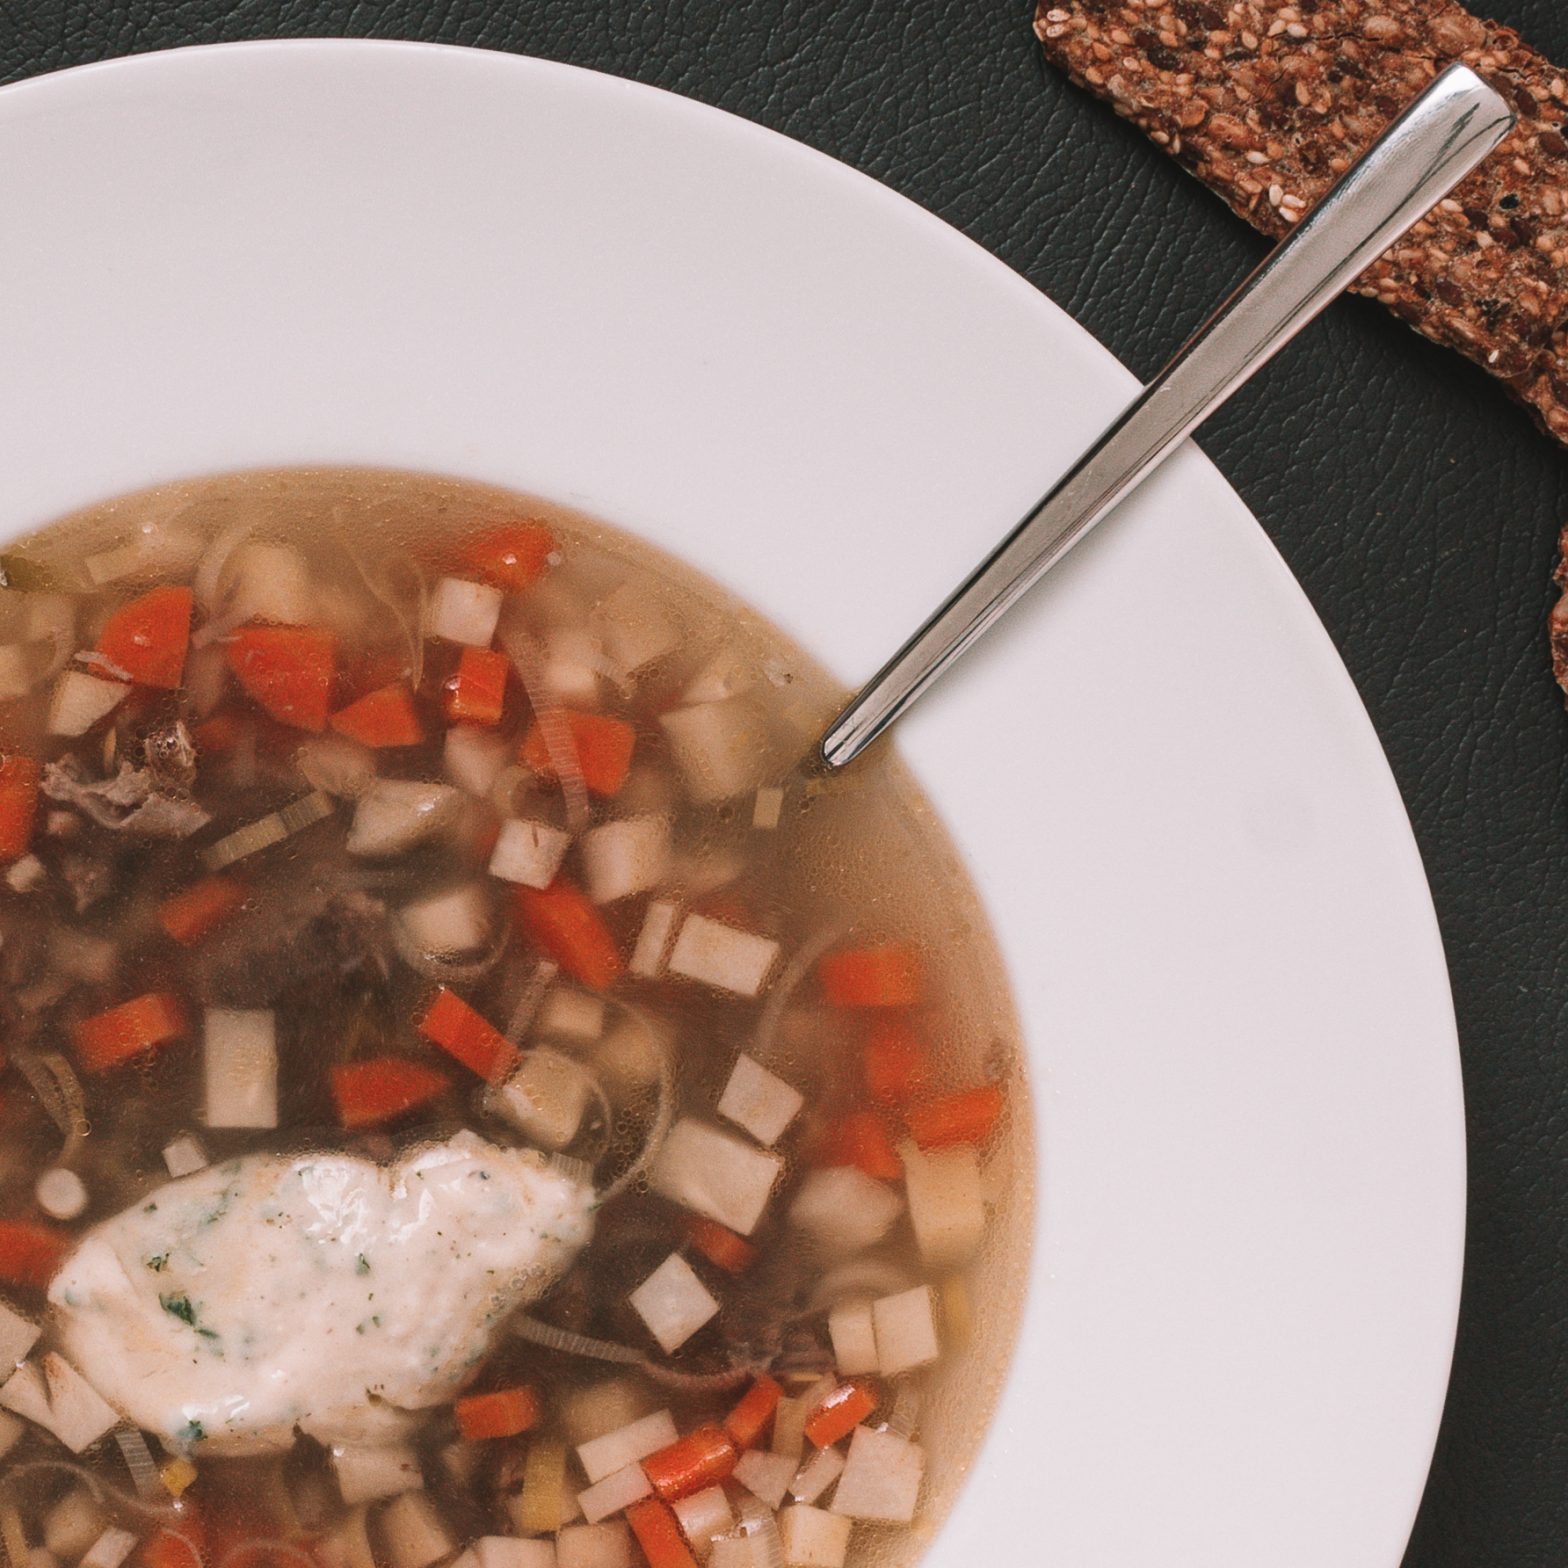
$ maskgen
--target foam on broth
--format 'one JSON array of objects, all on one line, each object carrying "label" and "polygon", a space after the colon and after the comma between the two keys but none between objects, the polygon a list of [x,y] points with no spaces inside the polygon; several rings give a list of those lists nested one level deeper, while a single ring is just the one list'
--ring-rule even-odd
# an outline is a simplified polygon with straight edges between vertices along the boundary
[{"label": "foam on broth", "polygon": [[[51,1224],[67,1241],[167,1183],[166,1147],[192,1133],[212,1161],[283,1151],[353,1148],[379,1158],[466,1127],[503,1146],[531,1139],[489,1109],[476,1076],[401,1116],[346,1130],[329,1084],[330,1065],[381,1057],[453,1066],[415,1026],[446,960],[420,967],[387,935],[394,912],[422,893],[481,883],[505,950],[482,972],[454,964],[450,989],[526,1051],[545,1045],[603,1077],[612,1113],[601,1128],[593,1100],[564,1156],[596,1163],[599,1187],[636,1158],[660,1099],[624,1043],[638,1028],[668,1042],[677,1115],[727,1128],[714,1111],[741,1049],[806,1097],[776,1147],[787,1163],[751,1238],[756,1261],[732,1275],[695,1251],[681,1207],[638,1178],[600,1211],[594,1242],[529,1315],[558,1329],[643,1352],[675,1373],[769,1367],[791,1397],[836,1374],[823,1312],[809,1309],[825,1275],[871,1260],[851,1298],[882,1296],[898,1280],[931,1286],[942,1353],[928,1369],[867,1381],[880,1401],[867,1423],[919,1441],[926,1471],[911,1524],[854,1523],[848,1563],[912,1561],[943,1517],[980,1441],[1017,1330],[1031,1225],[1033,1156],[1021,1054],[1002,967],[960,860],[925,799],[886,747],[834,780],[798,767],[844,694],[776,628],[684,565],[614,527],[544,501],[449,479],[349,470],[255,473],[167,486],[89,509],[15,545],[3,558],[11,590],[0,595],[0,645],[18,648],[25,681],[86,650],[0,710],[0,746],[47,764],[70,756],[87,784],[145,761],[181,721],[194,744],[193,798],[213,819],[186,837],[150,838],[90,821],[79,804],[46,799],[0,900],[5,1022],[28,1074],[13,1072],[0,1113],[0,1218],[37,1223],[36,1178],[64,1164],[85,1184],[86,1212]],[[367,859],[344,849],[356,803],[333,777],[320,820],[227,866],[211,847],[319,787],[333,759],[312,734],[265,716],[234,673],[229,651],[248,623],[246,573],[258,541],[296,553],[311,617],[335,639],[334,713],[368,693],[407,685],[424,742],[364,753],[379,778],[444,781],[444,709],[461,650],[429,632],[431,588],[444,576],[485,581],[462,546],[523,522],[551,530],[557,546],[535,582],[506,596],[494,648],[513,658],[503,717],[506,771],[438,838]],[[485,873],[497,827],[506,818],[543,822],[573,837],[561,875],[580,883],[582,833],[627,815],[668,820],[674,841],[657,883],[598,911],[621,961],[634,952],[651,899],[779,944],[757,999],[669,976],[617,978],[595,1038],[593,989],[541,970],[540,944],[515,930],[512,888]],[[824,1261],[785,1219],[802,1178],[845,1159],[844,1119],[874,1117],[897,1148],[909,1113],[980,1084],[1000,1087],[1004,1113],[975,1145],[985,1174],[984,1240],[961,1264],[928,1264],[903,1218],[864,1256]],[[428,1495],[453,1545],[517,1529],[508,1505],[539,1442],[574,1443],[593,1423],[591,1390],[620,1380],[622,1412],[668,1406],[681,1433],[722,1418],[747,1387],[689,1389],[503,1333],[475,1372],[475,1389],[533,1388],[542,1416],[527,1433],[463,1445],[439,1408],[415,1437]],[[285,1458],[222,1459],[154,1437],[155,1461],[187,1456],[197,1475],[175,1501],[161,1482],[149,1497],[172,1520],[202,1514],[210,1566],[247,1536],[284,1540],[332,1568],[369,1568],[344,1542],[330,1458],[307,1442]],[[193,1020],[212,1006],[272,1011],[276,1029],[278,1126],[205,1128],[200,1023],[104,1072],[82,1070],[83,1022],[148,991],[177,995]],[[91,655],[111,614],[158,585],[197,583],[194,647],[178,692],[138,686],[81,736],[49,735],[50,696],[71,673],[117,678]],[[523,685],[544,708],[594,711],[630,723],[636,737],[627,781],[573,819],[561,784],[512,759],[537,718]],[[739,791],[696,801],[662,719],[697,681],[761,714]],[[76,1495],[68,1473],[28,1466],[71,1457],[54,1438],[23,1420],[0,1467],[6,1549],[42,1547],[50,1514]],[[921,962],[919,1001],[902,1008],[833,1005],[813,954],[907,943]],[[722,1313],[665,1355],[625,1299],[672,1250],[693,1261]],[[897,1106],[868,1095],[863,1068],[868,1031],[893,1020],[931,1050],[929,1073]],[[217,865],[244,885],[244,907],[192,941],[171,941],[159,911]],[[121,1452],[105,1439],[74,1461],[109,1490],[96,1522],[130,1530],[144,1555],[160,1516],[116,1498],[131,1482]],[[55,1058],[82,1084],[89,1131],[66,1149],[44,1103]],[[428,1568],[388,1535],[375,1502],[369,1538],[377,1568]],[[649,621],[676,628],[675,642],[629,675],[612,650],[647,645]],[[24,1280],[0,1291],[20,1314],[47,1324],[42,1293]],[[69,595],[69,631],[34,612],[52,594]],[[92,1543],[74,1540],[54,1558],[71,1568]],[[565,1490],[588,1486],[570,1459]]]}]

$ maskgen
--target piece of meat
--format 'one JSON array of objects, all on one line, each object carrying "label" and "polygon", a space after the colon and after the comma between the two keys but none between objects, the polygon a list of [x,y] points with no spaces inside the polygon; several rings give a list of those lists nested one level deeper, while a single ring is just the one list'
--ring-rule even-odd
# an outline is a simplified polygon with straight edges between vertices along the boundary
[{"label": "piece of meat", "polygon": [[115,831],[164,838],[186,838],[210,822],[210,814],[182,793],[163,785],[151,769],[121,762],[113,779],[92,779],[79,759],[69,755],[45,766],[40,786],[48,798],[77,808],[99,826]]},{"label": "piece of meat", "polygon": [[49,1290],[52,1325],[62,1350],[96,1390],[127,1418],[171,1445],[227,1455],[283,1451],[300,1431],[324,1443],[384,1443],[404,1438],[428,1410],[450,1401],[472,1376],[512,1311],[542,1295],[590,1238],[592,1193],[587,1185],[550,1168],[532,1151],[501,1149],[465,1131],[384,1166],[343,1154],[256,1156],[227,1162],[166,1185],[88,1233],[61,1268]]}]

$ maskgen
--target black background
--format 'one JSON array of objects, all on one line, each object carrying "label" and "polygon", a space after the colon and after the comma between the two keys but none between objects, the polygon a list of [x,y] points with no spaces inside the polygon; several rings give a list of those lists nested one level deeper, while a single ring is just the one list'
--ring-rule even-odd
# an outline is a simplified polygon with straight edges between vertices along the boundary
[{"label": "black background", "polygon": [[[1377,724],[1414,819],[1447,942],[1464,1051],[1471,1171],[1466,1295],[1447,1417],[1408,1568],[1562,1568],[1568,1559],[1568,1060],[1562,1041],[1568,974],[1568,825],[1564,819],[1565,713],[1550,676],[1543,631],[1568,460],[1479,373],[1410,334],[1364,301],[1344,301],[1210,425],[1202,443],[1282,548],[1336,640]],[[1026,0],[651,0],[448,0],[444,3],[225,4],[204,0],[85,5],[13,0],[0,7],[0,79],[9,80],[117,54],[238,38],[344,34],[423,39],[531,53],[637,78],[733,110],[852,163],[943,216],[1047,291],[1134,369],[1146,374],[1262,252],[1261,242],[1140,137],[1043,65]],[[1559,0],[1513,0],[1500,13],[1545,53],[1568,66],[1568,7]]]}]

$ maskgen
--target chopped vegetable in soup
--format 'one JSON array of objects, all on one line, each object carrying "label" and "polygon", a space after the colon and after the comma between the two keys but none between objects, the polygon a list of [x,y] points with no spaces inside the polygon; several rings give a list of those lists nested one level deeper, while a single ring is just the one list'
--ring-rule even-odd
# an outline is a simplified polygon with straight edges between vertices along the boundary
[{"label": "chopped vegetable in soup", "polygon": [[927,805],[885,754],[829,780],[801,765],[837,693],[778,633],[689,573],[599,523],[490,489],[396,475],[323,470],[174,485],[66,519],[0,556],[0,1546],[0,1568],[821,1568],[910,1560],[953,1495],[988,1410],[1016,1323],[1030,1216],[1028,1114],[1003,981],[973,896]]}]

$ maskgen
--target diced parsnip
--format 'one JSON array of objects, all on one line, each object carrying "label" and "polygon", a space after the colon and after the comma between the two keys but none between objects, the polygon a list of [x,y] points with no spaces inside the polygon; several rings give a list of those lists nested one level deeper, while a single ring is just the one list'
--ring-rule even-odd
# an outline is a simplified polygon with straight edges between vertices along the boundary
[{"label": "diced parsnip", "polygon": [[638,1461],[677,1440],[678,1433],[670,1410],[662,1409],[578,1445],[576,1453],[589,1483],[596,1483],[612,1473]]},{"label": "diced parsnip", "polygon": [[677,648],[682,640],[682,630],[656,599],[650,598],[645,589],[634,583],[625,583],[611,592],[591,613],[590,621],[609,664],[624,677],[636,676]]},{"label": "diced parsnip", "polygon": [[131,1532],[111,1526],[100,1534],[80,1560],[80,1568],[120,1568],[138,1544],[138,1537]]},{"label": "diced parsnip", "polygon": [[488,945],[494,925],[494,916],[489,895],[484,884],[470,881],[402,906],[397,916],[408,939],[421,952],[446,956],[472,952]]},{"label": "diced parsnip", "polygon": [[453,1553],[457,1545],[440,1516],[432,1499],[424,1491],[407,1491],[393,1498],[386,1506],[381,1516],[382,1537],[392,1568],[428,1568]]},{"label": "diced parsnip", "polygon": [[799,1469],[790,1485],[790,1494],[797,1502],[814,1505],[841,1475],[845,1465],[845,1455],[836,1447],[827,1447],[816,1451]]},{"label": "diced parsnip", "polygon": [[48,734],[72,738],[83,735],[115,709],[129,693],[130,687],[117,681],[108,680],[69,668],[59,676],[52,693],[47,723]]},{"label": "diced parsnip", "polygon": [[718,1103],[719,1115],[741,1127],[764,1145],[775,1144],[804,1105],[804,1098],[797,1090],[743,1052],[738,1058]]},{"label": "diced parsnip", "polygon": [[423,1487],[423,1478],[418,1457],[412,1448],[405,1446],[374,1447],[357,1445],[340,1445],[332,1449],[332,1460],[343,1502],[349,1506],[394,1496]]},{"label": "diced parsnip", "polygon": [[[872,1306],[875,1335],[875,1352],[881,1373],[886,1376],[893,1376],[934,1362],[940,1355],[933,1294],[929,1286],[923,1284],[906,1291],[878,1299]],[[841,1367],[841,1371],[857,1370]]]},{"label": "diced parsnip", "polygon": [[629,1427],[652,1413],[652,1400],[646,1387],[641,1381],[618,1376],[582,1388],[564,1391],[560,1406],[560,1419],[569,1443],[579,1446]]},{"label": "diced parsnip", "polygon": [[739,1457],[732,1477],[771,1509],[777,1509],[781,1505],[797,1468],[795,1460],[789,1455],[773,1453],[751,1448]]},{"label": "diced parsnip", "polygon": [[603,997],[566,985],[557,985],[548,992],[542,1002],[534,1022],[534,1029],[539,1035],[585,1043],[597,1041],[604,1032],[606,1005]]},{"label": "diced parsnip", "polygon": [[875,1244],[888,1232],[904,1207],[896,1191],[850,1165],[810,1171],[801,1183],[788,1212],[791,1225],[807,1234],[824,1256],[844,1257]]},{"label": "diced parsnip", "polygon": [[427,615],[427,634],[432,637],[470,646],[488,647],[493,640],[502,607],[503,595],[499,589],[458,578],[444,577],[437,582],[431,595]]},{"label": "diced parsnip", "polygon": [[[86,1209],[89,1197],[85,1184],[76,1172],[64,1167],[52,1167],[40,1173],[35,1184],[35,1197],[42,1211],[56,1220],[71,1220],[80,1216]],[[0,1353],[0,1365],[5,1364]]]},{"label": "diced parsnip", "polygon": [[455,725],[446,732],[443,745],[443,765],[447,778],[454,784],[473,796],[487,799],[510,758],[510,748],[505,739],[491,730],[469,725]]},{"label": "diced parsnip", "polygon": [[602,1079],[629,1091],[656,1083],[671,1043],[666,1024],[639,1014],[627,1013],[618,1018],[610,1027],[594,1053],[594,1063]]},{"label": "diced parsnip", "polygon": [[787,1456],[798,1463],[804,1448],[804,1427],[816,1399],[810,1394],[801,1396],[784,1396],[778,1401],[774,1415],[770,1451]]},{"label": "diced parsnip", "polygon": [[581,627],[562,627],[551,632],[545,641],[539,676],[545,692],[564,705],[579,708],[596,708],[599,701],[599,647],[592,633]]},{"label": "diced parsnip", "polygon": [[43,1544],[56,1558],[76,1562],[102,1533],[108,1521],[102,1505],[87,1487],[74,1485],[49,1511],[43,1524]]},{"label": "diced parsnip", "polygon": [[628,965],[630,974],[644,978],[654,978],[663,972],[666,954],[677,917],[677,906],[669,901],[653,900],[647,905],[642,925]]},{"label": "diced parsnip", "polygon": [[40,888],[47,880],[48,873],[43,863],[36,855],[29,853],[14,862],[5,872],[5,882],[12,891],[22,894],[30,893]]},{"label": "diced parsnip", "polygon": [[755,671],[739,649],[732,646],[721,649],[702,667],[683,692],[681,702],[686,705],[699,705],[713,703],[744,694],[755,685]]},{"label": "diced parsnip", "polygon": [[754,801],[752,824],[755,829],[767,831],[776,830],[781,818],[784,795],[783,789],[778,786],[768,786],[758,790]]},{"label": "diced parsnip", "polygon": [[206,1167],[209,1161],[199,1141],[191,1133],[180,1133],[162,1151],[165,1164],[170,1176],[176,1178],[192,1174]]},{"label": "diced parsnip", "polygon": [[786,1564],[791,1568],[843,1568],[852,1527],[851,1519],[811,1506],[797,1505],[783,1510],[779,1519],[779,1528]]},{"label": "diced parsnip", "polygon": [[678,1121],[648,1173],[652,1190],[747,1237],[756,1227],[785,1163],[780,1156],[754,1147],[713,1126],[687,1117]]},{"label": "diced parsnip", "polygon": [[278,1126],[277,1072],[278,1068],[274,1014],[269,1010],[207,1009],[204,1028],[204,1121],[209,1128],[269,1129]]},{"label": "diced parsnip", "polygon": [[670,863],[672,831],[668,818],[644,815],[604,823],[590,830],[583,838],[581,852],[586,889],[594,903],[610,903],[653,888],[664,878]]},{"label": "diced parsnip", "polygon": [[687,1262],[677,1253],[673,1253],[629,1295],[629,1303],[666,1353],[672,1353],[718,1313],[720,1304],[706,1288]]},{"label": "diced parsnip", "polygon": [[843,1516],[894,1523],[906,1523],[914,1517],[924,1470],[924,1453],[918,1445],[891,1432],[880,1432],[861,1425],[852,1434],[845,1468],[834,1495],[831,1512]]},{"label": "diced parsnip", "polygon": [[633,1463],[625,1466],[576,1495],[584,1518],[590,1524],[596,1524],[652,1493],[652,1487],[640,1464]]},{"label": "diced parsnip", "polygon": [[81,1453],[105,1436],[119,1422],[120,1416],[98,1394],[88,1381],[60,1355],[50,1351],[37,1360],[25,1362],[0,1389],[0,1405],[51,1432],[73,1453]]},{"label": "diced parsnip", "polygon": [[688,1497],[674,1501],[671,1507],[694,1555],[701,1561],[706,1561],[711,1553],[714,1539],[734,1529],[735,1518],[724,1490],[719,1486],[711,1486]]},{"label": "diced parsnip", "polygon": [[557,1568],[636,1568],[638,1558],[628,1526],[619,1520],[593,1525],[574,1525],[560,1531],[556,1539],[556,1554]]},{"label": "diced parsnip", "polygon": [[475,1568],[556,1568],[555,1544],[552,1540],[534,1539],[523,1539],[507,1536],[486,1536],[478,1539],[464,1556],[472,1554]]},{"label": "diced parsnip", "polygon": [[740,930],[702,915],[689,915],[683,923],[667,962],[670,972],[746,998],[756,998],[777,961],[780,949],[777,941]]},{"label": "diced parsnip", "polygon": [[508,1503],[508,1513],[514,1528],[525,1534],[553,1534],[565,1522],[566,1446],[555,1439],[542,1438],[531,1441],[524,1463],[521,1490]]},{"label": "diced parsnip", "polygon": [[325,1568],[378,1568],[367,1531],[367,1509],[362,1505],[348,1510],[330,1532],[320,1538],[313,1546],[313,1554]]},{"label": "diced parsnip", "polygon": [[491,1108],[540,1147],[552,1150],[564,1149],[577,1135],[591,1090],[585,1069],[571,1059],[554,1051],[533,1051],[526,1054],[520,1066],[491,1092]]},{"label": "diced parsnip", "polygon": [[503,822],[489,862],[489,874],[503,880],[537,889],[545,889],[554,881],[571,841],[569,833],[544,823],[514,819]]},{"label": "diced parsnip", "polygon": [[0,701],[15,700],[24,696],[30,691],[33,683],[33,672],[36,666],[32,650],[25,644],[9,643],[0,646]]},{"label": "diced parsnip", "polygon": [[318,595],[309,565],[300,551],[286,544],[254,540],[239,547],[231,558],[228,574],[233,585],[229,597],[229,613],[236,622],[255,620],[293,626],[313,624],[318,617]]},{"label": "diced parsnip", "polygon": [[713,804],[755,791],[776,769],[766,723],[760,710],[744,697],[680,707],[661,716],[660,722],[691,799],[698,804]]},{"label": "diced parsnip", "polygon": [[296,751],[296,763],[302,775],[313,788],[338,798],[355,799],[365,792],[377,776],[377,768],[373,753],[359,742],[338,734],[322,734],[307,741]]},{"label": "diced parsnip", "polygon": [[863,1301],[850,1301],[835,1308],[828,1316],[828,1329],[838,1373],[847,1376],[875,1372],[879,1369],[878,1348],[871,1305]]},{"label": "diced parsnip", "polygon": [[463,796],[451,786],[402,779],[378,779],[359,798],[345,846],[350,854],[364,858],[386,858],[400,855],[429,840],[451,831],[462,818]]},{"label": "diced parsnip", "polygon": [[41,1327],[0,1300],[0,1377],[6,1376],[26,1358],[41,1335]]},{"label": "diced parsnip", "polygon": [[744,1527],[736,1532],[715,1539],[709,1561],[709,1568],[777,1568],[771,1561],[767,1543],[760,1532]]},{"label": "diced parsnip", "polygon": [[905,1167],[905,1185],[911,1220],[922,1259],[932,1267],[950,1267],[963,1262],[975,1252],[984,1234],[985,1208],[977,1150],[967,1144],[923,1153],[909,1141],[898,1148]]}]

